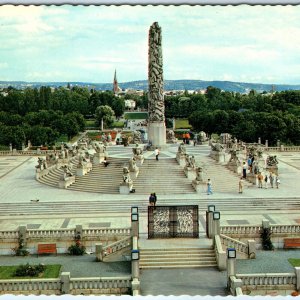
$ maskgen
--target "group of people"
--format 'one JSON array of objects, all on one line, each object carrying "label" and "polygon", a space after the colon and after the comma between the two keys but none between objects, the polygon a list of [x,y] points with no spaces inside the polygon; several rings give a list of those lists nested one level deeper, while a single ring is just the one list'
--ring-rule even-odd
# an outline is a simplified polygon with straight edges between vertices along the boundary
[{"label": "group of people", "polygon": [[156,206],[157,198],[156,193],[151,193],[149,197],[149,204],[150,206],[154,206],[155,207]]},{"label": "group of people", "polygon": [[260,173],[257,176],[257,181],[256,186],[257,184],[258,188],[263,188],[263,186],[267,189],[269,186],[270,184],[271,188],[274,188],[275,185],[277,189],[279,188],[280,180],[278,175],[274,175],[273,173],[269,173],[269,175],[267,174],[264,175]]},{"label": "group of people", "polygon": [[185,144],[189,144],[190,140],[191,137],[189,132],[185,132],[185,134],[184,132],[182,136],[183,140],[184,145]]}]

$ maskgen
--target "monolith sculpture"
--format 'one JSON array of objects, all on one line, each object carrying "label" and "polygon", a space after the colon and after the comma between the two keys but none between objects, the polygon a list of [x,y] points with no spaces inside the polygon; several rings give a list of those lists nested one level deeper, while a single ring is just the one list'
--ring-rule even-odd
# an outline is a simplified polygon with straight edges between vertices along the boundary
[{"label": "monolith sculpture", "polygon": [[166,135],[165,114],[165,110],[163,90],[163,70],[161,29],[156,21],[154,22],[150,28],[149,33],[149,40],[148,63],[148,82],[149,86],[148,103],[148,110],[149,114],[148,125],[148,137],[153,147],[159,147],[161,148],[166,145]]}]

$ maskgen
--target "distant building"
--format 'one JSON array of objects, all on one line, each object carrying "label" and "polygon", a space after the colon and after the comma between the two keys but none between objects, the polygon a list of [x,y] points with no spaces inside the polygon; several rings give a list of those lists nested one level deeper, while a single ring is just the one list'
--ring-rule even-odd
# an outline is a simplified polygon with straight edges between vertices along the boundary
[{"label": "distant building", "polygon": [[131,99],[126,99],[125,102],[125,108],[127,109],[134,110],[134,109],[136,106],[136,101],[135,101]]}]

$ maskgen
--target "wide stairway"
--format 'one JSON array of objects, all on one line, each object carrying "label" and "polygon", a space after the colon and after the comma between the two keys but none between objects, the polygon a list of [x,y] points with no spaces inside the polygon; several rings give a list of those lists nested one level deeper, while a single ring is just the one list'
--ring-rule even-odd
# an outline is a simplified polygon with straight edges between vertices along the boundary
[{"label": "wide stairway", "polygon": [[70,190],[79,191],[100,193],[113,194],[119,194],[119,187],[123,177],[123,167],[128,161],[128,159],[113,158],[109,158],[110,163],[106,168],[103,164],[97,165],[93,165],[93,169],[87,174],[81,177],[77,176],[76,177],[75,183],[71,185],[68,189]]},{"label": "wide stairway", "polygon": [[140,249],[140,268],[143,269],[166,268],[190,268],[213,267],[217,267],[217,264],[214,249],[210,248],[173,248],[169,249]]},{"label": "wide stairway", "polygon": [[185,175],[182,167],[180,167],[175,158],[171,158],[167,159],[160,159],[158,162],[154,159],[145,159],[143,164],[140,168],[139,176],[134,180],[134,187],[137,194],[149,194],[153,192],[160,194],[177,194],[196,193],[191,184],[191,181]]}]

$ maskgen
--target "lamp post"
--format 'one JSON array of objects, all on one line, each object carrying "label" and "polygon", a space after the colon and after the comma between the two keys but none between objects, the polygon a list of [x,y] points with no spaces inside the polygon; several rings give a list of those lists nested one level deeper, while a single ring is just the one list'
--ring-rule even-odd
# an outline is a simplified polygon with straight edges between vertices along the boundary
[{"label": "lamp post", "polygon": [[206,213],[206,233],[208,238],[211,238],[212,228],[213,223],[212,221],[213,217],[213,213],[215,210],[215,205],[208,205]]},{"label": "lamp post", "polygon": [[138,278],[139,280],[139,265],[140,253],[138,249],[132,249],[131,254],[132,270],[132,278]]},{"label": "lamp post", "polygon": [[215,211],[213,212],[212,213],[212,227],[211,236],[213,239],[215,235],[219,235],[220,233],[220,216],[221,216],[219,211]]},{"label": "lamp post", "polygon": [[229,290],[230,286],[230,276],[235,276],[236,274],[236,249],[234,248],[227,248],[227,287]]},{"label": "lamp post", "polygon": [[139,207],[135,206],[131,208],[131,224],[132,232],[132,236],[134,236],[138,237],[139,235],[139,217],[138,208]]}]

